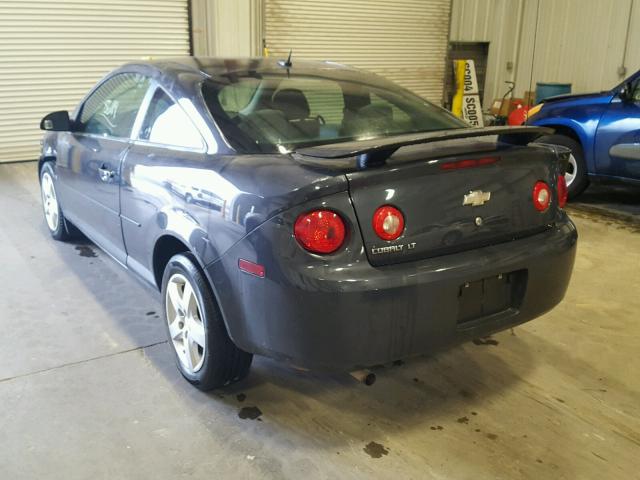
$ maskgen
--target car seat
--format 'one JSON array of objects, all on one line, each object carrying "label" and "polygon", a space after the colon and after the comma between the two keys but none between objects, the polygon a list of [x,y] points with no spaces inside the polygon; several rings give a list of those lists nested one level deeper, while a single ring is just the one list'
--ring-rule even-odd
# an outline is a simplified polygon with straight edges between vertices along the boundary
[{"label": "car seat", "polygon": [[310,107],[307,98],[301,90],[297,89],[288,88],[276,91],[272,98],[272,104],[273,108],[282,112],[293,127],[298,130],[300,139],[313,139],[319,137],[320,127],[320,121],[319,117],[311,117]]}]

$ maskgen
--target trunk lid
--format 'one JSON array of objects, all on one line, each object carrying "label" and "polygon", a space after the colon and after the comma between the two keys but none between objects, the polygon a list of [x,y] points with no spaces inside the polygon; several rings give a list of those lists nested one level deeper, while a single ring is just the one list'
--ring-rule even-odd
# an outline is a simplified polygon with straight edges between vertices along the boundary
[{"label": "trunk lid", "polygon": [[[555,187],[558,161],[554,152],[544,147],[528,147],[481,140],[473,138],[441,142],[436,145],[416,145],[403,148],[385,161],[384,165],[348,173],[349,190],[370,263],[379,266],[433,257],[508,241],[545,230],[553,221],[557,211]],[[372,223],[374,212],[383,205],[392,205],[404,214],[405,226],[404,232],[397,240],[385,241],[375,233]],[[537,181],[545,181],[552,191],[551,206],[541,213],[533,205],[533,188]]]}]

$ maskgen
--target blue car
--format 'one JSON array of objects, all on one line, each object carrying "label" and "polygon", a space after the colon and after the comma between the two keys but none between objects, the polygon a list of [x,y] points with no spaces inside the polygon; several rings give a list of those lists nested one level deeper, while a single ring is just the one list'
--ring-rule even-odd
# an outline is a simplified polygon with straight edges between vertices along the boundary
[{"label": "blue car", "polygon": [[553,127],[556,134],[543,137],[538,141],[568,147],[572,150],[569,166],[565,176],[568,187],[569,198],[573,198],[582,192],[588,185],[590,180],[609,180],[640,184],[640,70],[611,90],[595,94],[563,95],[549,98],[530,110],[528,125]]}]

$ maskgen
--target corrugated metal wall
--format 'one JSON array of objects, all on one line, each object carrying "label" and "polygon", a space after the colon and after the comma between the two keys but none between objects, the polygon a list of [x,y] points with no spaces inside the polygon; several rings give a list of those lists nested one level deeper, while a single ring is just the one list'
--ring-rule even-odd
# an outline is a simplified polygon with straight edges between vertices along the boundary
[{"label": "corrugated metal wall", "polygon": [[[518,36],[519,24],[522,20],[523,0],[453,0],[452,7],[450,41],[489,42],[489,52],[485,82],[485,92],[483,100],[485,108],[489,106],[494,97],[503,95],[505,80],[513,80],[515,74],[519,35]],[[510,70],[506,67],[508,60],[514,63]],[[446,68],[454,68],[451,64]]]},{"label": "corrugated metal wall", "polygon": [[[623,79],[618,73],[618,69],[623,63],[623,52],[627,44],[626,66],[628,75],[640,68],[640,2],[635,0],[453,0],[450,40],[455,41],[490,41],[486,90],[484,104],[486,108],[493,98],[502,96],[505,90],[504,80],[514,80],[516,84],[516,95],[521,96],[538,82],[561,82],[572,83],[574,92],[596,91],[613,87]],[[630,10],[633,1],[637,2],[632,13],[629,39],[625,43]],[[538,29],[536,34],[536,14],[539,5]],[[507,62],[513,62],[513,69],[507,69]],[[535,38],[535,60],[533,55]]]},{"label": "corrugated metal wall", "polygon": [[55,0],[0,0],[0,162],[37,159],[42,132],[38,128],[41,117],[54,110],[72,110],[92,85],[111,69],[126,62],[148,56],[168,56],[189,54],[188,0]]},{"label": "corrugated metal wall", "polygon": [[262,0],[191,0],[192,6],[192,25],[194,54],[202,56],[220,56],[224,57],[245,56],[258,56],[262,54]]},{"label": "corrugated metal wall", "polygon": [[325,0],[314,2],[302,0],[265,0],[264,19],[266,44],[272,56],[285,57],[292,48],[294,57],[319,60],[330,60],[367,69],[391,79],[420,95],[438,104],[442,101],[446,52],[450,14],[450,0],[400,0],[396,1],[380,0]]},{"label": "corrugated metal wall", "polygon": [[630,0],[633,2],[632,9],[630,13],[629,32],[629,38],[626,45],[627,49],[625,57],[626,57],[626,63],[629,73],[640,68],[640,0]]}]

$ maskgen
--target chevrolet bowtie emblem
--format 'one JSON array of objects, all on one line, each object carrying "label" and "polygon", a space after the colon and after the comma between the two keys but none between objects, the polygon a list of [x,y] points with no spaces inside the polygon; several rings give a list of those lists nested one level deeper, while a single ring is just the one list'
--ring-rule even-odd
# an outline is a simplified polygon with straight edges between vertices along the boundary
[{"label": "chevrolet bowtie emblem", "polygon": [[463,206],[469,205],[474,206],[480,206],[489,201],[491,197],[491,192],[484,192],[480,190],[469,191],[469,194],[465,195],[463,201]]}]

